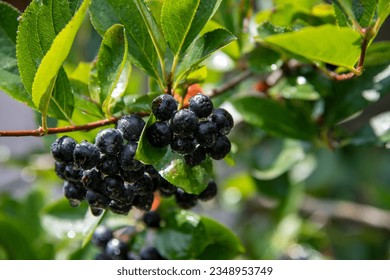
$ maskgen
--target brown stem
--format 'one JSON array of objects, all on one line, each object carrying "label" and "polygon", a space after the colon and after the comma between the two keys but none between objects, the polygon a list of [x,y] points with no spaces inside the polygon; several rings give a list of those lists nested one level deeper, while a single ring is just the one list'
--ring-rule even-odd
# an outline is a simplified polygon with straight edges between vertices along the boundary
[{"label": "brown stem", "polygon": [[219,88],[213,90],[209,96],[211,97],[215,97],[235,87],[239,84],[253,75],[253,72],[247,70],[242,73],[223,85]]},{"label": "brown stem", "polygon": [[49,134],[53,134],[70,132],[79,131],[87,131],[103,126],[116,123],[119,118],[113,117],[110,118],[89,123],[82,125],[67,126],[63,127],[52,128],[48,128],[46,133],[42,127],[34,130],[16,130],[4,131],[0,131],[0,137],[14,137],[31,136],[40,137]]}]

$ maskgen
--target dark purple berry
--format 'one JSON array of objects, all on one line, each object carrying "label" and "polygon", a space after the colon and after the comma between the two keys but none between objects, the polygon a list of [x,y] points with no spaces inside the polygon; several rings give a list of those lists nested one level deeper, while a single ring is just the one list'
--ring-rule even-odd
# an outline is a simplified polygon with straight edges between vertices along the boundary
[{"label": "dark purple berry", "polygon": [[195,149],[196,145],[196,141],[192,138],[186,138],[174,137],[170,145],[172,150],[180,154],[185,154],[192,153]]},{"label": "dark purple berry", "polygon": [[219,133],[226,135],[230,132],[233,127],[234,123],[233,119],[230,113],[226,110],[222,108],[217,108],[216,110],[215,108],[210,118],[212,122],[214,122],[217,126]]},{"label": "dark purple berry", "polygon": [[187,193],[181,189],[179,188],[178,188],[175,194],[175,198],[177,205],[181,208],[185,209],[189,209],[193,207],[197,204],[197,196],[192,194]]},{"label": "dark purple berry", "polygon": [[101,130],[97,135],[95,139],[95,144],[101,153],[108,155],[116,155],[122,150],[123,140],[124,142],[123,137],[121,132],[117,129],[111,128],[106,128],[108,129]]},{"label": "dark purple berry", "polygon": [[181,109],[174,114],[171,120],[170,126],[173,132],[179,136],[180,137],[184,138],[193,136],[194,132],[196,132],[198,125],[198,119],[195,113],[194,112],[187,109]]},{"label": "dark purple berry", "polygon": [[134,158],[137,148],[137,143],[133,142],[129,142],[128,144],[124,146],[120,154],[119,155],[119,163],[122,170],[127,171],[135,171],[140,170],[144,168],[144,165],[139,161],[135,159]]},{"label": "dark purple berry", "polygon": [[68,199],[70,204],[72,207],[76,207],[80,205],[81,201],[85,200],[86,193],[85,189],[81,186],[78,184],[73,182],[65,181],[63,186],[63,190],[64,196]]},{"label": "dark purple berry", "polygon": [[55,172],[58,178],[63,179],[61,180],[66,180],[65,173],[66,164],[61,162],[56,161],[55,164]]},{"label": "dark purple berry", "polygon": [[146,132],[146,136],[149,143],[154,147],[161,148],[165,147],[171,143],[173,136],[172,130],[171,129],[167,122],[163,121],[161,122],[156,122],[147,128]]},{"label": "dark purple berry", "polygon": [[109,209],[114,213],[121,215],[127,215],[131,209],[132,207],[132,205],[127,203],[124,203],[120,201],[112,200],[109,205]]},{"label": "dark purple berry", "polygon": [[153,187],[153,191],[155,191],[160,188],[161,180],[161,176],[158,172],[152,165],[147,165],[145,169],[145,173],[151,178]]},{"label": "dark purple berry", "polygon": [[133,183],[137,181],[143,177],[144,173],[144,169],[142,167],[142,169],[134,171],[125,171],[123,170],[120,172],[121,176],[124,180],[125,181],[129,183]]},{"label": "dark purple berry", "polygon": [[128,245],[119,239],[113,238],[107,244],[105,248],[105,255],[109,257],[110,259],[115,260],[125,260],[127,256],[128,250]]},{"label": "dark purple berry", "polygon": [[102,179],[102,175],[98,170],[94,169],[89,169],[91,170],[85,170],[83,171],[83,175],[81,181],[86,189],[91,190],[97,191],[102,190],[102,184],[103,180]]},{"label": "dark purple berry", "polygon": [[67,164],[65,167],[64,174],[63,174],[66,179],[66,180],[74,182],[80,182],[82,178],[83,174],[83,170],[80,169],[76,167],[72,164]]},{"label": "dark purple berry", "polygon": [[207,201],[215,197],[217,193],[217,185],[214,181],[210,181],[207,186],[205,190],[201,192],[198,196],[198,199],[203,201]]},{"label": "dark purple berry", "polygon": [[210,147],[214,144],[216,139],[218,135],[218,130],[216,124],[210,121],[204,121],[199,123],[198,129],[196,135],[196,139],[199,144],[203,147]]},{"label": "dark purple berry", "polygon": [[96,246],[102,248],[104,248],[107,244],[113,237],[113,233],[112,230],[106,227],[101,225],[96,228],[92,236],[92,243]]},{"label": "dark purple berry", "polygon": [[186,165],[190,167],[194,167],[202,163],[206,158],[206,152],[204,148],[200,146],[198,146],[194,151],[193,153],[185,155],[184,158]]},{"label": "dark purple berry", "polygon": [[134,194],[139,195],[146,195],[153,192],[153,183],[150,177],[147,173],[145,173],[142,178],[133,183],[128,185],[128,187],[134,191]]},{"label": "dark purple berry", "polygon": [[159,228],[160,226],[161,217],[160,216],[157,212],[152,211],[145,213],[143,216],[143,221],[147,227],[152,228]]},{"label": "dark purple berry", "polygon": [[86,169],[90,169],[96,166],[99,162],[100,158],[100,154],[98,149],[97,149],[95,145],[86,141],[83,141],[79,144],[77,144],[74,150],[73,156],[75,165],[79,167],[80,168]]},{"label": "dark purple berry", "polygon": [[92,208],[105,209],[107,208],[110,202],[110,199],[106,196],[100,193],[94,191],[88,190],[86,194],[86,199],[92,210]]},{"label": "dark purple berry", "polygon": [[161,195],[167,197],[172,195],[176,193],[177,189],[177,187],[172,184],[164,178],[162,177],[161,176],[161,181],[159,190]]},{"label": "dark purple berry", "polygon": [[77,144],[77,143],[73,138],[66,136],[62,136],[54,141],[51,145],[51,152],[54,159],[59,162],[65,163],[69,163],[73,161],[73,152]]},{"label": "dark purple berry", "polygon": [[101,215],[103,213],[103,209],[102,208],[90,206],[90,210],[93,216],[97,217]]},{"label": "dark purple berry", "polygon": [[166,121],[170,119],[176,111],[177,109],[178,103],[173,96],[172,96],[168,94],[162,94],[154,99],[152,103],[152,111],[158,120],[161,120]]},{"label": "dark purple berry", "polygon": [[145,125],[145,121],[140,117],[136,115],[132,114],[134,115],[127,115],[122,117],[117,123],[117,129],[121,131],[123,135],[123,138],[129,141],[138,141],[140,138],[140,136]]},{"label": "dark purple berry", "polygon": [[140,256],[141,260],[164,260],[164,258],[163,258],[155,247],[143,247],[140,252]]},{"label": "dark purple berry", "polygon": [[103,180],[103,193],[111,199],[115,199],[120,198],[124,191],[124,183],[123,179],[119,176],[106,176]]},{"label": "dark purple berry", "polygon": [[102,174],[110,176],[113,176],[119,173],[120,172],[120,168],[119,163],[116,156],[110,156],[103,154],[102,154],[100,158],[100,161],[98,165],[97,164],[97,168]]},{"label": "dark purple berry", "polygon": [[209,116],[212,113],[213,109],[213,104],[210,98],[207,96],[203,94],[199,93],[191,98],[189,101],[189,109],[195,113],[196,114],[198,118],[205,118]]},{"label": "dark purple berry", "polygon": [[150,212],[154,199],[154,195],[153,193],[149,193],[145,195],[137,195],[134,197],[133,204],[136,207],[140,210],[148,212],[149,210]]},{"label": "dark purple berry", "polygon": [[228,138],[224,135],[222,135],[220,134],[217,138],[213,146],[207,149],[207,153],[208,153],[210,157],[216,160],[220,160],[224,158],[230,151],[231,147],[231,144]]}]

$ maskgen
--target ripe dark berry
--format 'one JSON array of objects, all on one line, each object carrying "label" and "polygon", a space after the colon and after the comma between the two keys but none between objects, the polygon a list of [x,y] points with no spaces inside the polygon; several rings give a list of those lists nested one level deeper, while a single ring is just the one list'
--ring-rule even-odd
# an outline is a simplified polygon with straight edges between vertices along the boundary
[{"label": "ripe dark berry", "polygon": [[230,151],[231,147],[231,144],[229,140],[226,136],[220,134],[217,138],[213,146],[207,149],[207,153],[208,153],[210,157],[216,160],[220,160],[224,158]]},{"label": "ripe dark berry", "polygon": [[234,124],[233,118],[232,117],[230,113],[226,110],[222,108],[217,108],[216,110],[215,108],[210,118],[212,122],[214,122],[217,126],[220,134],[226,135],[230,132]]},{"label": "ripe dark berry", "polygon": [[199,118],[204,118],[208,116],[212,113],[213,109],[213,104],[210,98],[207,96],[203,94],[199,93],[191,98],[189,101],[189,109],[195,113]]},{"label": "ripe dark berry", "polygon": [[162,148],[170,144],[172,140],[173,134],[171,129],[167,122],[161,121],[163,122],[157,122],[153,123],[150,127],[147,128],[146,135],[147,139],[151,145],[158,148]]},{"label": "ripe dark berry", "polygon": [[115,260],[125,260],[127,256],[128,250],[128,245],[119,239],[113,238],[107,244],[105,248],[105,255],[109,257],[110,259]]},{"label": "ripe dark berry", "polygon": [[95,144],[101,153],[103,153],[107,155],[117,155],[122,149],[123,142],[123,138],[122,134],[119,130],[112,128],[106,128],[108,129],[101,130],[97,135],[95,139]]},{"label": "ripe dark berry", "polygon": [[218,135],[218,129],[216,124],[210,121],[204,121],[199,123],[198,129],[196,135],[196,139],[199,144],[204,147],[209,147],[213,146]]},{"label": "ripe dark berry", "polygon": [[119,163],[121,168],[125,171],[136,171],[141,169],[145,167],[144,166],[140,161],[134,159],[135,154],[137,149],[137,143],[133,142],[129,142],[128,144],[124,146],[120,154],[119,155]]},{"label": "ripe dark berry", "polygon": [[196,146],[196,140],[195,142],[193,138],[186,138],[174,137],[170,145],[172,150],[178,153],[182,154],[186,154],[190,153],[194,151]]},{"label": "ripe dark berry", "polygon": [[177,187],[172,184],[164,178],[162,177],[161,176],[161,181],[159,190],[162,196],[170,196],[176,193],[177,189]]},{"label": "ripe dark berry", "polygon": [[198,146],[194,151],[193,153],[185,155],[184,158],[186,165],[190,167],[194,167],[202,163],[206,158],[206,152],[204,148],[200,146]]},{"label": "ripe dark berry", "polygon": [[109,209],[114,213],[122,215],[127,215],[131,209],[132,207],[132,205],[130,204],[123,203],[119,201],[112,200],[109,205]]},{"label": "ripe dark berry", "polygon": [[160,254],[155,247],[143,247],[140,252],[140,256],[141,260],[164,260],[164,259]]},{"label": "ripe dark berry", "polygon": [[104,195],[100,193],[94,191],[88,190],[86,194],[86,199],[92,210],[92,208],[105,209],[107,208],[110,202],[110,199]]},{"label": "ripe dark berry", "polygon": [[81,180],[83,174],[83,170],[79,169],[72,164],[67,164],[65,167],[64,174],[63,174],[67,181],[78,182]]},{"label": "ripe dark berry", "polygon": [[62,136],[54,141],[51,145],[51,151],[53,158],[57,161],[65,163],[69,163],[73,161],[73,152],[77,144],[77,143],[73,138],[66,136]]},{"label": "ripe dark berry", "polygon": [[107,244],[113,237],[113,233],[112,230],[104,226],[98,226],[95,230],[92,237],[92,243],[96,246],[102,248],[104,248]]},{"label": "ripe dark berry", "polygon": [[92,214],[92,215],[97,217],[101,215],[103,213],[103,209],[96,207],[90,206],[90,210]]},{"label": "ripe dark berry", "polygon": [[145,173],[142,178],[133,183],[128,185],[129,188],[133,190],[134,194],[139,195],[146,195],[153,192],[153,183],[150,177],[147,173]]},{"label": "ripe dark berry", "polygon": [[103,180],[103,193],[111,199],[115,199],[120,198],[124,191],[124,183],[123,179],[119,176],[106,176]]},{"label": "ripe dark berry", "polygon": [[161,180],[161,176],[158,172],[152,165],[147,165],[145,169],[145,173],[148,174],[152,181],[153,185],[153,191],[155,191],[160,188]]},{"label": "ripe dark berry", "polygon": [[58,178],[63,179],[61,180],[66,180],[65,173],[66,164],[61,162],[56,161],[55,164],[55,172]]},{"label": "ripe dark berry", "polygon": [[115,200],[118,203],[124,205],[132,205],[135,195],[133,189],[129,187],[129,184],[125,183],[124,185],[125,187],[123,192],[121,196]]},{"label": "ripe dark berry", "polygon": [[89,169],[91,170],[85,170],[83,171],[83,175],[81,181],[83,184],[86,189],[91,190],[97,191],[102,190],[102,184],[103,180],[102,179],[102,175],[98,170],[94,169]]},{"label": "ripe dark berry", "polygon": [[198,196],[198,199],[203,201],[207,201],[215,197],[217,193],[217,185],[214,181],[210,181],[207,186],[205,190],[201,192]]},{"label": "ripe dark berry", "polygon": [[113,156],[109,156],[104,154],[102,154],[100,158],[100,161],[98,165],[97,164],[97,168],[102,174],[110,176],[113,176],[119,173],[120,169],[119,163],[118,162],[117,157]]},{"label": "ripe dark berry", "polygon": [[80,205],[81,201],[83,201],[85,198],[86,193],[84,188],[78,184],[73,182],[65,181],[63,187],[64,196],[68,199],[70,204],[72,207],[76,207]]},{"label": "ripe dark berry", "polygon": [[94,167],[98,164],[100,158],[100,154],[98,149],[97,149],[95,145],[86,141],[82,141],[81,143],[76,145],[73,155],[74,159],[74,163],[80,168],[86,169],[90,169]]},{"label": "ripe dark berry", "polygon": [[195,113],[194,112],[187,109],[183,109],[178,111],[172,117],[170,126],[174,133],[175,133],[180,137],[184,138],[189,137],[191,137],[197,129],[198,125],[198,119]]},{"label": "ripe dark berry", "polygon": [[117,129],[121,131],[123,135],[123,138],[129,141],[138,141],[145,125],[145,121],[140,117],[136,115],[126,115],[121,118],[117,123]]},{"label": "ripe dark berry", "polygon": [[140,210],[146,211],[146,212],[150,211],[154,200],[154,196],[153,193],[149,193],[145,195],[137,195],[134,197],[133,204],[136,207]]},{"label": "ripe dark berry", "polygon": [[179,188],[178,188],[176,193],[175,194],[175,199],[178,206],[184,209],[189,209],[193,207],[197,204],[197,196],[192,194],[187,193],[181,189]]},{"label": "ripe dark berry", "polygon": [[176,111],[177,109],[178,103],[173,96],[172,96],[168,94],[162,94],[154,99],[152,103],[152,111],[154,115],[155,115],[157,119],[165,121],[170,119]]},{"label": "ripe dark berry", "polygon": [[122,170],[120,173],[122,177],[124,180],[125,181],[129,183],[133,183],[137,181],[143,177],[144,173],[144,169],[142,167],[142,169],[134,171],[126,171]]},{"label": "ripe dark berry", "polygon": [[161,217],[160,216],[157,212],[151,211],[146,213],[145,213],[143,217],[143,221],[147,227],[152,228],[159,228],[160,226]]}]

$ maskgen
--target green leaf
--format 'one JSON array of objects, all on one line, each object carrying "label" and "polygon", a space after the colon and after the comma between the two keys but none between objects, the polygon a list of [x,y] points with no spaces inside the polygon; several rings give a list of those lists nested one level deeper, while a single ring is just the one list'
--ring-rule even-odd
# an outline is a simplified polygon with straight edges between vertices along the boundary
[{"label": "green leaf", "polygon": [[164,35],[175,56],[185,51],[198,35],[217,10],[222,0],[186,0],[182,1],[168,0],[164,0],[161,13],[161,22]]},{"label": "green leaf", "polygon": [[[129,54],[133,63],[149,75],[161,81],[160,72],[158,65],[158,54],[153,40],[162,49],[160,35],[156,35],[157,29],[154,22],[152,23],[151,15],[145,15],[147,8],[138,0],[92,0],[90,8],[91,20],[96,30],[103,36],[106,31],[114,24],[122,24],[125,28],[127,37]],[[150,36],[149,32],[153,32],[153,37]],[[136,7],[140,7],[140,10]]]},{"label": "green leaf", "polygon": [[206,236],[211,240],[209,245],[205,248],[201,255],[198,256],[197,259],[218,260],[225,260],[232,259],[240,254],[244,253],[245,250],[239,239],[231,230],[227,228],[223,225],[216,221],[210,218],[205,216],[201,216],[201,223],[205,226],[206,232]]},{"label": "green leaf", "polygon": [[168,149],[168,150],[164,157],[154,165],[157,170],[159,170],[161,176],[162,176],[171,183],[176,186],[182,189],[188,193],[194,194],[198,194],[202,192],[207,186],[207,185],[212,178],[212,171],[213,167],[212,160],[208,158],[199,165],[191,168],[187,166],[182,156],[175,153]]},{"label": "green leaf", "polygon": [[0,90],[5,92],[13,98],[33,108],[35,107],[31,99],[31,97],[25,89],[21,79],[17,65],[16,52],[16,39],[18,23],[19,12],[9,5],[3,2],[0,2],[0,58],[2,62],[0,69]]},{"label": "green leaf", "polygon": [[96,65],[97,79],[99,90],[99,100],[97,100],[98,104],[103,104],[103,111],[107,116],[111,116],[111,109],[117,99],[118,100],[124,93],[128,83],[131,70],[131,65],[128,60],[128,46],[123,25],[116,24],[107,30],[103,38],[97,59]]},{"label": "green leaf", "polygon": [[347,68],[347,69],[352,70],[360,55],[360,48],[361,38],[359,33],[349,28],[341,28],[331,25],[324,25],[317,27],[307,27],[295,32],[292,32],[270,36],[264,39],[266,43],[277,50],[280,49],[285,50],[293,54],[306,58],[310,60],[319,61]]},{"label": "green leaf", "polygon": [[387,0],[378,0],[378,7],[377,11],[378,15],[379,25],[380,27],[388,17],[390,14],[390,2]]},{"label": "green leaf", "polygon": [[373,42],[368,49],[366,55],[364,63],[366,65],[364,66],[382,65],[380,64],[390,63],[390,42],[388,41],[382,41],[378,42]]},{"label": "green leaf", "polygon": [[297,109],[289,108],[283,104],[282,104],[270,99],[262,98],[252,96],[248,96],[233,100],[234,107],[240,112],[246,122],[261,128],[272,135],[291,138],[308,140],[312,139],[316,134],[316,127],[310,120]]},{"label": "green leaf", "polygon": [[308,81],[307,81],[305,77],[301,76],[293,77],[282,78],[273,86],[269,90],[269,94],[273,97],[278,98],[276,97],[281,97],[289,99],[293,99],[310,100],[312,101],[320,99],[320,95],[312,84]]},{"label": "green leaf", "polygon": [[365,28],[371,26],[373,23],[373,19],[374,19],[377,6],[377,0],[333,0],[334,5],[336,13],[336,16],[340,26],[346,26],[346,24],[352,25],[352,21],[356,21],[361,27]]},{"label": "green leaf", "polygon": [[[49,49],[44,55],[35,75],[32,87],[32,98],[34,103],[45,116],[46,116],[53,91],[55,82],[65,60],[69,53],[77,32],[83,22],[90,0],[85,0],[73,17],[67,24],[58,34],[53,41]],[[69,105],[67,97],[62,104],[58,104],[63,111],[64,115],[69,115],[70,110],[66,107],[74,107]],[[61,96],[70,91],[62,91]],[[64,86],[62,84],[59,89],[64,90]],[[53,97],[57,97],[55,93]]]},{"label": "green leaf", "polygon": [[272,50],[261,45],[259,46],[258,46],[248,54],[248,60],[249,66],[252,70],[253,71],[257,73],[268,73],[273,71],[277,69],[276,68],[281,66],[282,62],[278,53],[273,50]]},{"label": "green leaf", "polygon": [[208,32],[198,39],[190,46],[188,50],[184,55],[182,62],[181,62],[177,71],[177,76],[175,80],[176,82],[180,82],[183,77],[190,72],[196,68],[203,61],[216,51],[226,45],[235,40],[237,38],[228,31],[224,29],[217,29],[212,31]]},{"label": "green leaf", "polygon": [[256,178],[262,180],[271,180],[276,178],[292,168],[295,164],[303,160],[305,156],[304,150],[299,142],[297,141],[287,139],[284,141],[284,145],[282,150],[272,164],[268,168],[261,170],[253,170],[252,175]]},{"label": "green leaf", "polygon": [[194,259],[203,252],[204,249],[209,245],[211,241],[206,233],[206,229],[200,218],[197,214],[182,210],[182,211],[169,212],[164,218],[166,222],[166,226],[161,229],[162,230],[157,231],[154,242],[157,249],[162,255],[169,259],[181,259],[183,260]]},{"label": "green leaf", "polygon": [[151,114],[147,122],[139,140],[135,158],[145,164],[154,164],[163,158],[164,156],[167,152],[167,148],[157,148],[152,146],[147,139],[146,135],[146,131],[149,126],[153,124],[156,120],[155,115]]}]

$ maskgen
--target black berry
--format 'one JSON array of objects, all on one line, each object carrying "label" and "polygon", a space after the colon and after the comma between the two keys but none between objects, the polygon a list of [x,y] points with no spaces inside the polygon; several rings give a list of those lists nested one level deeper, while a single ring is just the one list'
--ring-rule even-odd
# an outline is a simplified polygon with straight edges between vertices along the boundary
[{"label": "black berry", "polygon": [[108,228],[104,226],[98,226],[95,230],[92,237],[92,243],[96,246],[102,248],[104,248],[107,244],[113,237],[113,231]]},{"label": "black berry", "polygon": [[184,158],[186,165],[190,167],[194,167],[202,163],[206,158],[206,152],[204,148],[200,146],[198,146],[194,151],[193,153],[185,155]]},{"label": "black berry", "polygon": [[133,204],[136,207],[140,210],[146,211],[146,212],[150,211],[154,200],[154,196],[153,193],[149,193],[145,195],[137,195],[134,197]]},{"label": "black berry", "polygon": [[121,132],[117,129],[111,128],[106,128],[108,129],[101,130],[97,135],[95,139],[95,144],[99,151],[107,155],[116,155],[121,151],[123,143],[123,137]]},{"label": "black berry", "polygon": [[162,177],[161,178],[160,186],[159,190],[162,196],[170,196],[176,193],[177,189],[177,187],[172,184],[168,181]]},{"label": "black berry", "polygon": [[151,211],[146,213],[145,213],[143,217],[143,221],[147,227],[152,228],[159,228],[160,226],[161,217],[160,216],[157,212]]},{"label": "black berry", "polygon": [[125,171],[136,171],[141,169],[145,167],[144,166],[140,161],[134,159],[135,154],[137,149],[137,143],[133,142],[129,142],[128,144],[124,146],[120,154],[119,155],[119,163],[121,168]]},{"label": "black berry", "polygon": [[74,182],[79,182],[81,179],[83,175],[83,170],[76,167],[72,164],[68,164],[65,166],[64,173],[65,174],[63,174],[66,179],[66,180]]},{"label": "black berry", "polygon": [[124,180],[125,181],[129,183],[133,183],[137,181],[143,177],[144,173],[144,169],[139,169],[141,170],[131,171],[126,171],[122,170],[120,174]]},{"label": "black berry", "polygon": [[179,188],[178,188],[175,194],[175,196],[176,202],[178,206],[184,209],[189,209],[193,207],[197,204],[197,196],[192,194],[187,193],[181,189]]},{"label": "black berry", "polygon": [[100,158],[100,154],[98,149],[93,144],[86,141],[82,141],[81,143],[76,145],[73,155],[74,159],[74,163],[80,168],[86,169],[90,169],[94,167],[98,164]]},{"label": "black berry", "polygon": [[196,135],[196,139],[199,144],[204,147],[209,147],[213,146],[218,135],[218,129],[216,124],[210,121],[204,121],[199,123],[198,129]]},{"label": "black berry", "polygon": [[107,208],[110,202],[110,199],[106,196],[100,193],[94,191],[88,190],[86,194],[86,199],[92,210],[92,208],[105,209]]},{"label": "black berry", "polygon": [[76,207],[80,205],[81,201],[83,201],[85,198],[86,193],[84,189],[78,184],[73,182],[65,181],[63,187],[64,196],[68,199],[69,202],[72,207]]},{"label": "black berry", "polygon": [[111,199],[115,199],[120,198],[124,191],[124,183],[123,179],[119,176],[108,176],[104,178],[103,182],[104,188],[103,193]]},{"label": "black berry", "polygon": [[98,165],[97,164],[97,168],[102,174],[110,176],[113,176],[119,173],[120,169],[120,167],[116,156],[111,156],[103,154],[102,154],[100,158],[100,161]]},{"label": "black berry", "polygon": [[230,113],[226,110],[222,108],[218,108],[213,110],[213,112],[210,119],[213,122],[217,125],[220,134],[226,135],[230,132],[234,124],[234,123],[233,119]]},{"label": "black berry", "polygon": [[51,151],[53,158],[57,161],[65,163],[69,163],[73,161],[73,152],[77,144],[77,143],[73,138],[66,136],[62,136],[54,141],[51,145]]},{"label": "black berry", "polygon": [[145,121],[140,117],[136,115],[126,115],[121,118],[117,123],[117,129],[121,131],[123,135],[123,138],[129,141],[138,141],[145,125]]},{"label": "black berry", "polygon": [[217,193],[217,185],[214,181],[210,181],[207,186],[205,190],[201,192],[198,196],[198,199],[203,201],[207,201],[215,197]]},{"label": "black berry", "polygon": [[230,151],[231,147],[231,144],[229,140],[226,136],[220,134],[217,138],[213,146],[207,149],[207,151],[211,158],[215,159],[216,160],[220,160],[224,158]]},{"label": "black berry", "polygon": [[172,140],[173,134],[171,129],[167,122],[161,121],[163,122],[157,122],[153,123],[150,127],[147,128],[146,135],[147,139],[151,145],[158,148],[162,148],[170,144]]},{"label": "black berry", "polygon": [[113,238],[107,244],[105,248],[105,255],[109,257],[110,259],[115,260],[125,260],[127,256],[128,250],[128,245],[119,239]]},{"label": "black berry", "polygon": [[193,136],[194,132],[197,130],[198,124],[198,119],[195,113],[194,112],[187,109],[184,109],[177,111],[172,118],[170,126],[174,133],[178,135],[180,137],[184,138]]},{"label": "black berry", "polygon": [[189,109],[195,113],[199,118],[204,118],[208,116],[212,113],[213,109],[213,104],[210,98],[207,96],[203,94],[199,93],[191,98],[189,101]]},{"label": "black berry", "polygon": [[195,142],[193,138],[186,138],[174,137],[170,145],[172,150],[178,153],[182,154],[186,154],[190,153],[194,151],[196,146],[196,140]]},{"label": "black berry", "polygon": [[173,96],[172,96],[168,94],[162,94],[154,99],[152,103],[152,111],[154,115],[155,115],[157,119],[166,121],[170,119],[176,111],[177,109],[178,103]]},{"label": "black berry", "polygon": [[83,183],[84,187],[88,189],[89,190],[95,190],[95,191],[103,189],[102,188],[102,184],[103,180],[102,179],[102,175],[98,170],[94,169],[89,169],[91,170],[85,170],[83,171],[83,175],[81,181]]},{"label": "black berry", "polygon": [[120,201],[118,201],[112,200],[109,205],[109,209],[114,213],[122,215],[127,215],[131,209],[132,207],[132,205],[131,204],[127,204]]},{"label": "black berry", "polygon": [[66,180],[65,173],[66,164],[61,162],[56,161],[55,164],[55,172],[58,178],[63,179],[61,180]]}]

